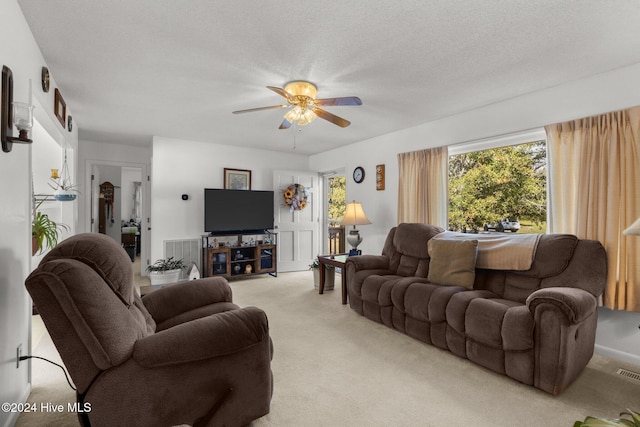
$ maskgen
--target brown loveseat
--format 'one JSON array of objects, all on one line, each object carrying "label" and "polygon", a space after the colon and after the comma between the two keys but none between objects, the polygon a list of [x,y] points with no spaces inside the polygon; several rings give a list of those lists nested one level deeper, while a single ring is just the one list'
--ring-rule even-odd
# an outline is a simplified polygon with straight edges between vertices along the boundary
[{"label": "brown loveseat", "polygon": [[186,424],[196,426],[242,426],[268,413],[272,394],[272,375],[270,367],[272,349],[266,314],[256,307],[240,308],[232,302],[231,288],[223,278],[212,278],[188,281],[151,292],[141,299],[134,288],[131,262],[125,250],[105,235],[88,233],[67,238],[46,255],[38,267],[26,280],[26,286],[76,386],[80,408],[89,409],[78,415],[83,426],[170,426]]},{"label": "brown loveseat", "polygon": [[603,292],[606,276],[606,253],[600,242],[580,239],[572,235],[540,235],[528,270],[499,270],[471,267],[471,281],[468,288],[454,283],[439,284],[430,279],[430,265],[454,265],[457,260],[451,253],[430,257],[428,241],[433,238],[432,244],[440,239],[444,230],[438,227],[421,224],[400,224],[389,232],[381,255],[366,255],[348,258],[346,266],[350,307],[361,315],[422,341],[450,351],[489,369],[553,394],[559,394],[576,379],[593,355],[597,317],[597,298]]}]

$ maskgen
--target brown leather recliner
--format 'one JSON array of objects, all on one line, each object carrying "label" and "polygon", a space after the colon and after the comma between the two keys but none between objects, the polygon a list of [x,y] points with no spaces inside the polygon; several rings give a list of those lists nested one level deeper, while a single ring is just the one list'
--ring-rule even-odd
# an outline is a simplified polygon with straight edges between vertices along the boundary
[{"label": "brown leather recliner", "polygon": [[256,307],[240,308],[232,302],[231,289],[224,278],[208,278],[179,283],[153,292],[140,299],[134,288],[131,261],[122,247],[106,235],[87,233],[70,237],[54,248],[26,280],[26,286],[76,386],[80,408],[91,409],[78,415],[83,426],[170,426],[184,424],[199,426],[242,426],[268,413],[273,389],[270,364],[273,352],[266,314]]}]

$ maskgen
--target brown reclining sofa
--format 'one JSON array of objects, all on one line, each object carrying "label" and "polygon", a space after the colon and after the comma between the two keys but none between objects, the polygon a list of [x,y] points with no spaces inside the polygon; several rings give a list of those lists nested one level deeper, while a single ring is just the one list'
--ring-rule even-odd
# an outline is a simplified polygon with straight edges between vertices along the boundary
[{"label": "brown reclining sofa", "polygon": [[[346,269],[350,307],[361,315],[429,344],[442,348],[491,370],[556,395],[560,393],[576,379],[593,355],[597,320],[597,300],[603,291],[607,274],[605,249],[598,241],[580,239],[568,234],[538,235],[526,270],[509,270],[499,264],[511,255],[512,249],[525,235],[507,235],[496,233],[461,236],[431,225],[403,223],[391,229],[386,239],[381,255],[365,255],[347,258]],[[501,239],[503,253],[498,251],[498,269],[483,268],[479,265],[484,238],[491,235]]]}]

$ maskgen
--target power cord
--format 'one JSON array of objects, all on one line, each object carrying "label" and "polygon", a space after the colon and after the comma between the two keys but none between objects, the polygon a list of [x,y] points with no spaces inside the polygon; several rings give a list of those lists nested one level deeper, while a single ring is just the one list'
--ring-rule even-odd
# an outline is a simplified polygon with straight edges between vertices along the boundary
[{"label": "power cord", "polygon": [[41,357],[37,356],[33,356],[29,355],[31,356],[23,356],[19,357],[19,360],[22,361],[29,359],[39,359],[50,363],[61,368],[70,387],[75,391],[77,391],[77,390],[72,384],[70,380],[66,370],[65,367],[48,359]]}]

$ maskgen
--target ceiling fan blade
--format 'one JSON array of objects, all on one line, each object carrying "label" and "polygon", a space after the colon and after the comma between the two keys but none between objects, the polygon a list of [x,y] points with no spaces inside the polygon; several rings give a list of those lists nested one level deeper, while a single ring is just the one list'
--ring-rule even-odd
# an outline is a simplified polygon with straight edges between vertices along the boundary
[{"label": "ceiling fan blade", "polygon": [[289,101],[291,101],[293,97],[288,92],[281,88],[271,86],[267,86],[267,88],[271,90],[285,98]]},{"label": "ceiling fan blade", "polygon": [[313,112],[319,117],[335,124],[343,128],[349,126],[351,123],[347,120],[337,116],[324,110],[317,108],[313,108]]},{"label": "ceiling fan blade", "polygon": [[285,118],[279,127],[279,129],[287,129],[291,127],[292,123],[290,122],[286,119]]},{"label": "ceiling fan blade", "polygon": [[235,111],[231,112],[234,114],[238,114],[250,112],[260,111],[264,110],[275,109],[287,108],[290,106],[288,105],[277,105],[275,106],[271,106],[254,108],[242,110]]},{"label": "ceiling fan blade", "polygon": [[316,99],[315,104],[319,106],[337,106],[358,105],[362,105],[362,102],[360,98],[353,96],[349,97],[342,97],[334,98]]}]

